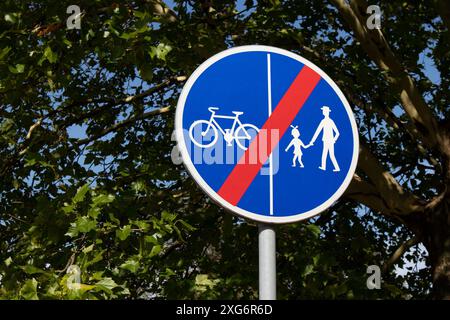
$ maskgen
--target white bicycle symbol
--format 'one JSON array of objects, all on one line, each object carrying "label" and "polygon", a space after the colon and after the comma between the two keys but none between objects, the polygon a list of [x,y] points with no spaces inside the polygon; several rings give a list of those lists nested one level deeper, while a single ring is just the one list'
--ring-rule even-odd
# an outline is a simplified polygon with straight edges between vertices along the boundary
[{"label": "white bicycle symbol", "polygon": [[[216,115],[216,111],[220,109],[216,107],[211,107],[207,109],[211,112],[211,116],[209,120],[198,120],[193,122],[189,130],[189,137],[196,146],[203,148],[207,148],[213,146],[218,140],[218,129],[220,130],[228,146],[232,146],[232,141],[235,140],[237,145],[243,150],[247,150],[246,142],[250,143],[251,140],[255,137],[259,130],[255,125],[249,124],[244,124],[239,120],[239,116],[243,114],[243,112],[237,111],[232,111],[233,116]],[[224,119],[229,119],[234,120],[231,129],[226,129],[224,130],[216,120],[217,118]],[[211,142],[205,142],[204,139],[208,133],[212,134],[212,138]],[[207,129],[203,129],[205,125]],[[249,134],[253,132],[253,135]]]}]

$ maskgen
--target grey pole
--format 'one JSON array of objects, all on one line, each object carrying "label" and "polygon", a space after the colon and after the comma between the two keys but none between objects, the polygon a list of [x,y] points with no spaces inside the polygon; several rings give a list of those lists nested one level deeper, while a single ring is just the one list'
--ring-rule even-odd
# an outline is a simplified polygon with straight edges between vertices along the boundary
[{"label": "grey pole", "polygon": [[266,224],[258,224],[259,259],[259,300],[276,300],[276,240],[274,227]]}]

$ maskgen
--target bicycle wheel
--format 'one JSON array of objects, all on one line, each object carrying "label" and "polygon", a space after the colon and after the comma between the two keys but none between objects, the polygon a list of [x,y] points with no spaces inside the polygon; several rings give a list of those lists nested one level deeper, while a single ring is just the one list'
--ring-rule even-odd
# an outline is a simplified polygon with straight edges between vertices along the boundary
[{"label": "bicycle wheel", "polygon": [[[209,122],[210,121],[204,120],[198,120],[193,122],[189,130],[189,136],[192,142],[197,146],[203,148],[207,148],[213,145],[217,142],[218,137],[218,133],[217,129],[214,125],[209,126]],[[208,131],[208,126],[210,127]]]},{"label": "bicycle wheel", "polygon": [[255,125],[249,124],[243,124],[236,129],[234,138],[237,144],[241,149],[246,150],[249,146],[251,141],[255,138],[259,131],[259,130]]}]

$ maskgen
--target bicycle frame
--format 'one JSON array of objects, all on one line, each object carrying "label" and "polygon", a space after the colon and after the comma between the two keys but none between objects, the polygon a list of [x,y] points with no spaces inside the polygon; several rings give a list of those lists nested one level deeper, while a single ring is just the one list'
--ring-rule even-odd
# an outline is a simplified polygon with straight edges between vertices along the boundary
[{"label": "bicycle frame", "polygon": [[[241,126],[243,125],[239,119],[239,116],[230,116],[216,115],[213,112],[210,118],[208,128],[207,127],[206,132],[209,130],[211,125],[215,125],[220,131],[224,137],[226,133],[215,119],[217,118],[234,120],[233,124],[230,130],[230,134],[233,135],[236,127],[236,125]],[[247,131],[246,134],[248,135]]]}]

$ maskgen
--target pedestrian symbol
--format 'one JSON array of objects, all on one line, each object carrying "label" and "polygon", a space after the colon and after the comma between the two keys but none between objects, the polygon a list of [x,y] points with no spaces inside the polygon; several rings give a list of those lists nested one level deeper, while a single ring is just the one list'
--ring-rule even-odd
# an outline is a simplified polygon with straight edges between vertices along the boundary
[{"label": "pedestrian symbol", "polygon": [[265,46],[243,46],[224,51],[210,58],[197,69],[188,80],[180,96],[176,114],[177,141],[184,162],[189,172],[203,190],[224,208],[241,216],[258,221],[272,223],[284,223],[302,220],[317,214],[329,207],[342,195],[350,182],[356,167],[358,151],[358,138],[355,120],[347,101],[335,83],[319,68],[304,58],[284,50]]},{"label": "pedestrian symbol", "polygon": [[322,170],[326,170],[326,165],[328,154],[334,166],[334,172],[340,171],[340,169],[334,153],[334,146],[339,136],[339,132],[333,120],[329,116],[330,112],[330,108],[327,106],[323,106],[321,109],[323,112],[324,117],[316,131],[309,145],[307,146],[312,146],[321,132],[323,132],[323,136],[322,138],[323,144],[322,159],[320,169]]},{"label": "pedestrian symbol", "polygon": [[292,160],[292,166],[295,167],[296,165],[296,161],[298,161],[301,168],[305,167],[304,166],[302,160],[302,153],[303,155],[301,148],[307,148],[310,146],[305,146],[303,142],[299,139],[300,135],[300,133],[297,126],[293,127],[291,124],[292,129],[291,133],[293,137],[293,138],[287,147],[285,151],[288,151],[292,146],[294,149],[294,156]]}]

